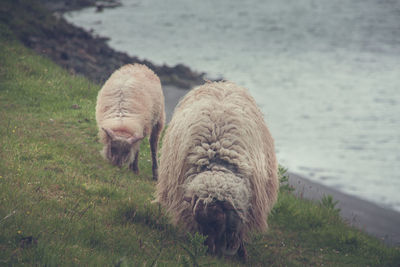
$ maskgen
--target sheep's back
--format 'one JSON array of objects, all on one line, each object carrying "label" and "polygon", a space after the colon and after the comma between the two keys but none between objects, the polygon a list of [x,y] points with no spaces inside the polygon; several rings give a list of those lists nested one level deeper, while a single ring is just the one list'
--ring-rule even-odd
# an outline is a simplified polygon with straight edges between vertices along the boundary
[{"label": "sheep's back", "polygon": [[[148,132],[151,128],[159,119],[164,117],[164,99],[159,78],[150,69],[143,65],[136,64],[134,65],[125,65],[113,73],[99,92],[97,100],[96,111],[96,119],[100,130],[101,127],[114,129],[119,128],[123,128],[128,131],[135,131],[135,125],[143,125]],[[101,139],[105,138],[103,131],[100,131]]]},{"label": "sheep's back", "polygon": [[266,227],[266,217],[269,210],[276,199],[277,178],[276,173],[276,163],[273,140],[265,124],[263,117],[254,100],[249,94],[247,90],[229,82],[220,82],[218,83],[208,83],[189,92],[180,102],[176,108],[164,138],[160,161],[160,180],[157,188],[159,201],[174,212],[174,208],[178,209],[184,193],[181,186],[196,173],[200,172],[215,162],[221,162],[237,175],[249,180],[253,192],[249,214],[255,228],[262,229]]}]

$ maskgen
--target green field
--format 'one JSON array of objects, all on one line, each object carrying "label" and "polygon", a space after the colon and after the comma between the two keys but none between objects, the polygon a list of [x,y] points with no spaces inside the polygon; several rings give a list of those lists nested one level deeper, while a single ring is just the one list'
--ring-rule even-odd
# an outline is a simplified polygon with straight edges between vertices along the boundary
[{"label": "green field", "polygon": [[[140,156],[140,175],[135,175],[127,169],[119,169],[108,164],[99,154],[101,147],[98,141],[96,124],[94,116],[96,97],[100,87],[81,77],[73,76],[50,61],[25,48],[15,40],[7,25],[0,23],[0,262],[0,266],[17,265],[60,266],[72,265],[121,266],[230,266],[244,264],[235,258],[219,258],[208,255],[202,243],[204,237],[197,235],[191,236],[170,225],[168,217],[157,204],[152,204],[155,184],[152,180],[150,155],[147,139],[142,145]],[[247,246],[249,256],[247,266],[400,266],[400,248],[387,248],[380,241],[346,225],[340,218],[334,202],[328,196],[318,204],[294,197],[287,186],[282,186],[278,202],[269,218],[270,230],[266,233],[253,235]]]}]

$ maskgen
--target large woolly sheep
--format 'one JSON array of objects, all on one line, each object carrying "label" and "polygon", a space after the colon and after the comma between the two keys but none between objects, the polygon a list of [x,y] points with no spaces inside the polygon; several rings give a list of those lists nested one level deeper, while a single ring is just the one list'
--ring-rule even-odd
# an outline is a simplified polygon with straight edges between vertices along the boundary
[{"label": "large woolly sheep", "polygon": [[99,137],[104,146],[101,154],[114,165],[121,167],[123,164],[128,163],[130,169],[136,173],[139,173],[138,161],[140,142],[145,136],[149,136],[152,159],[153,180],[158,178],[158,171],[157,154],[159,137],[164,125],[165,118],[164,103],[164,98],[159,79],[155,73],[144,65],[134,64],[135,65],[128,64],[115,71],[106,82],[98,94],[96,109],[96,118],[99,131]]},{"label": "large woolly sheep", "polygon": [[163,140],[160,162],[160,175],[156,190],[156,199],[171,215],[174,224],[180,225],[190,232],[198,231],[208,236],[206,242],[211,253],[231,255],[237,254],[245,258],[247,254],[243,242],[251,231],[264,231],[267,227],[267,217],[277,198],[278,187],[277,166],[273,140],[265,124],[263,117],[254,100],[247,90],[229,82],[216,82],[203,85],[192,90],[178,104]]}]

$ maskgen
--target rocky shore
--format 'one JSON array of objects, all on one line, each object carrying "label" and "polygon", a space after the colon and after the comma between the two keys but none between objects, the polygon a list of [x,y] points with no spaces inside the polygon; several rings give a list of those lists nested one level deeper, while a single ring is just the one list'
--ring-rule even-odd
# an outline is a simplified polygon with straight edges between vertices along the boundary
[{"label": "rocky shore", "polygon": [[113,1],[77,0],[72,1],[50,0],[44,0],[38,1],[24,0],[16,10],[15,5],[7,4],[10,0],[6,0],[0,8],[0,20],[9,25],[19,40],[23,42],[26,46],[34,50],[38,53],[46,56],[69,71],[70,73],[82,75],[97,83],[102,84],[114,70],[125,64],[132,63],[138,63],[145,64],[157,73],[164,85],[172,85],[180,88],[187,89],[199,84],[203,83],[203,79],[204,73],[198,73],[194,72],[187,67],[180,64],[172,67],[166,65],[158,66],[149,61],[140,59],[121,52],[116,51],[109,47],[107,43],[108,39],[98,36],[94,36],[82,29],[68,23],[62,16],[62,12],[73,10],[94,5],[100,11],[104,8],[109,8],[118,6],[119,2]]}]

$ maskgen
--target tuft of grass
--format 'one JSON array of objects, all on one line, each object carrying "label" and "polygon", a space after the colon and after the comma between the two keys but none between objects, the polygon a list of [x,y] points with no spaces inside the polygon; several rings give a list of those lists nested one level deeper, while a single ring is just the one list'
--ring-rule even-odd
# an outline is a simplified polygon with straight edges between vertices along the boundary
[{"label": "tuft of grass", "polygon": [[321,200],[321,201],[320,205],[330,210],[331,210],[336,213],[339,214],[340,210],[339,208],[336,208],[336,206],[338,203],[338,201],[334,201],[332,196],[330,195],[324,195]]},{"label": "tuft of grass", "polygon": [[[168,216],[158,204],[152,203],[155,184],[152,180],[150,151],[147,139],[142,143],[140,155],[140,175],[135,175],[126,168],[119,169],[108,164],[99,154],[101,147],[97,139],[97,130],[94,115],[96,96],[100,88],[81,77],[72,76],[48,60],[38,56],[15,41],[7,25],[0,23],[0,137],[0,235],[0,265],[57,265],[182,266],[239,266],[244,264],[235,258],[216,258],[205,253],[204,237],[198,234],[188,235],[177,227],[172,227]],[[278,202],[269,219],[270,230],[265,233],[253,233],[247,244],[249,257],[246,265],[257,266],[316,266],[320,265],[337,266],[397,266],[400,261],[400,248],[386,248],[380,241],[346,225],[339,217],[334,200],[328,196],[324,198],[320,204],[296,198],[291,192],[284,169],[280,167],[281,185]]]},{"label": "tuft of grass", "polygon": [[280,183],[280,191],[282,192],[286,192],[290,193],[294,191],[294,188],[288,183],[289,179],[289,176],[285,173],[287,173],[287,168],[284,167],[280,165],[278,167],[278,175]]}]

